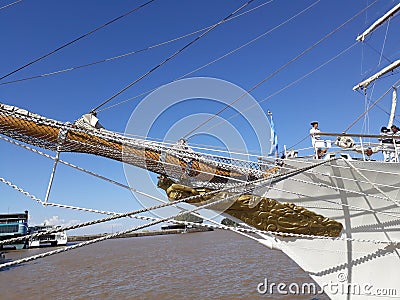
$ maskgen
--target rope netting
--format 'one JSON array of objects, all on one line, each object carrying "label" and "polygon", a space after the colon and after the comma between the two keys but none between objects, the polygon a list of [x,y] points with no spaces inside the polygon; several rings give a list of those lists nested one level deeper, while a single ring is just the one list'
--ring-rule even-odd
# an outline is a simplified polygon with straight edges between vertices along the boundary
[{"label": "rope netting", "polygon": [[194,186],[206,186],[218,189],[221,184],[225,185],[228,181],[251,181],[265,177],[266,171],[272,167],[274,163],[247,161],[228,157],[218,156],[195,152],[185,145],[171,144],[129,137],[100,128],[93,127],[80,121],[73,123],[65,123],[50,119],[41,116],[16,107],[0,104],[0,133],[22,142],[42,148],[58,152],[71,152],[86,153],[105,157],[139,167],[161,175],[165,175],[180,181],[183,177]]}]

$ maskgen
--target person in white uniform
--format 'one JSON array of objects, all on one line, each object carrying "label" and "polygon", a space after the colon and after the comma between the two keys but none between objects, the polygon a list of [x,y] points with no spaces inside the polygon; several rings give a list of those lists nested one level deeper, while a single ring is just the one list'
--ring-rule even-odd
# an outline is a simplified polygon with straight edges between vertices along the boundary
[{"label": "person in white uniform", "polygon": [[326,151],[327,150],[322,150],[321,148],[316,146],[316,142],[320,140],[321,140],[320,135],[319,136],[320,131],[318,127],[318,122],[316,121],[311,122],[311,124],[312,128],[310,130],[310,134],[312,141],[312,145],[315,151],[315,158],[320,159],[323,157]]},{"label": "person in white uniform", "polygon": [[310,134],[312,141],[313,148],[315,146],[315,142],[316,140],[320,140],[320,135],[319,137],[320,130],[318,128],[318,122],[316,121],[312,122],[311,123],[312,128],[310,130]]}]

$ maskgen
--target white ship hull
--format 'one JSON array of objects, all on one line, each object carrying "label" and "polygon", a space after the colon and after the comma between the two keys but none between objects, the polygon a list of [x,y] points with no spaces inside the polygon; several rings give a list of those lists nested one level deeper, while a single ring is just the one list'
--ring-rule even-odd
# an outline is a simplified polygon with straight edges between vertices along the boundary
[{"label": "white ship hull", "polygon": [[[400,241],[400,198],[399,194],[400,182],[400,164],[368,161],[340,160],[330,162],[271,185],[265,196],[272,198],[281,202],[291,202],[309,209],[317,213],[342,223],[344,228],[339,239],[328,238],[322,239],[317,237],[311,238],[281,237],[276,238],[277,246],[307,272],[325,291],[332,299],[374,299],[375,295],[381,299],[391,299],[395,296],[400,297],[399,291],[400,281],[398,274],[400,267],[400,259],[399,244],[389,242]],[[297,160],[285,160],[286,166],[292,168],[303,168],[308,165],[315,164],[318,160]]]}]

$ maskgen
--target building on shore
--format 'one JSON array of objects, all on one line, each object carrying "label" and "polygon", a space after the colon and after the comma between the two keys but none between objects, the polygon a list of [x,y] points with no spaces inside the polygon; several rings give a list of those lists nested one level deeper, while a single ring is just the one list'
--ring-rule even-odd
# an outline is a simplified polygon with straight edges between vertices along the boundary
[{"label": "building on shore", "polygon": [[[28,210],[23,213],[14,213],[0,214],[0,240],[5,240],[9,239],[23,236],[27,234],[28,230]],[[0,249],[7,247],[11,247],[17,249],[23,249],[26,245],[26,241],[20,241],[15,243],[0,245]]]}]

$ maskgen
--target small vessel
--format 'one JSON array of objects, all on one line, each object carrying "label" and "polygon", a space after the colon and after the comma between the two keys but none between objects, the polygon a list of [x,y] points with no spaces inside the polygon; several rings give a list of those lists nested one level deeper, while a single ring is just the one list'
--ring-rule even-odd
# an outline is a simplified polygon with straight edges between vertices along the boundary
[{"label": "small vessel", "polygon": [[29,239],[28,244],[29,248],[33,247],[50,246],[58,246],[67,244],[67,235],[65,231],[53,233],[50,231],[54,230],[58,230],[62,226],[42,225],[37,226],[33,226],[29,227],[29,234],[41,233],[48,232],[48,233],[41,235],[37,236],[33,236]]},{"label": "small vessel", "polygon": [[[23,236],[27,234],[28,228],[27,222],[28,218],[28,210],[23,213],[0,214],[0,241]],[[2,245],[0,245],[0,250],[4,247],[9,247],[17,249],[23,249],[25,246],[25,241],[19,241],[19,242]]]}]

